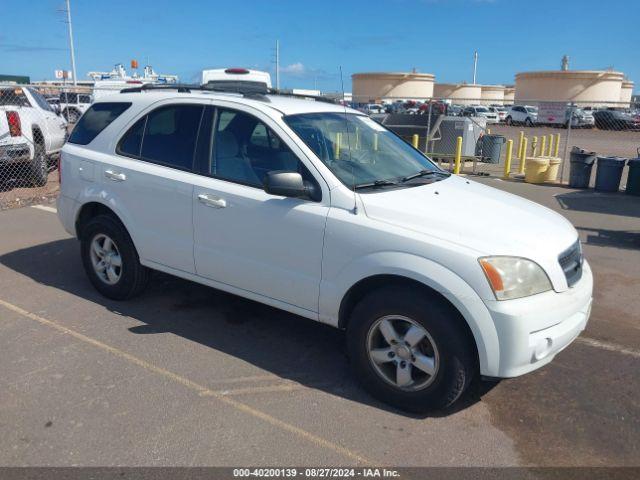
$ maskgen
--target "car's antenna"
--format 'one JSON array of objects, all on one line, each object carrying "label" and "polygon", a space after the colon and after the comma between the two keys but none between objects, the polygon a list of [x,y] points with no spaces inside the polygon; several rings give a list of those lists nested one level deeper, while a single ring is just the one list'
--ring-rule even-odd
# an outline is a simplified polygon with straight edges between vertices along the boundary
[{"label": "car's antenna", "polygon": [[[347,110],[345,98],[344,83],[343,78],[342,67],[340,66],[339,68],[341,84],[342,96],[342,102],[344,110],[344,119],[346,131],[347,139],[347,144],[349,155],[349,163],[351,167],[351,170],[353,182],[353,195],[354,201],[353,214],[358,215],[357,202],[356,187],[355,174],[352,161],[351,150],[350,136],[349,129],[349,123],[347,119]],[[339,142],[339,136],[335,141]]]}]

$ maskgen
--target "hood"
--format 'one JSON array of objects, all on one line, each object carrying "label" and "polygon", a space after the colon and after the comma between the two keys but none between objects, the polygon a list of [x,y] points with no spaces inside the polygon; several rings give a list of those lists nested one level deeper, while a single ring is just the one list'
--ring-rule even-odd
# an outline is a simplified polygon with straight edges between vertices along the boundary
[{"label": "hood", "polygon": [[574,243],[578,236],[574,227],[562,216],[547,208],[518,196],[453,175],[444,180],[421,186],[361,194],[366,214],[373,219],[476,250],[481,255],[512,255],[535,259],[539,255],[548,258],[551,252],[555,257]]}]

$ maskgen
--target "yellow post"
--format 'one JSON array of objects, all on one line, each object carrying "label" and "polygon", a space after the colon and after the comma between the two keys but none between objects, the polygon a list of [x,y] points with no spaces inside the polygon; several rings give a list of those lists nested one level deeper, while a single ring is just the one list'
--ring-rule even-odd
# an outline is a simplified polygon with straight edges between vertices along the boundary
[{"label": "yellow post", "polygon": [[543,135],[541,137],[540,156],[546,156],[546,143],[547,137]]},{"label": "yellow post", "polygon": [[525,170],[525,162],[527,151],[527,144],[528,140],[525,136],[523,140],[523,145],[522,152],[520,158],[519,170],[519,174],[524,174]]},{"label": "yellow post", "polygon": [[457,140],[455,153],[454,170],[453,174],[459,174],[460,172],[461,165],[462,147],[462,137],[458,135]]},{"label": "yellow post", "polygon": [[521,130],[519,133],[519,140],[518,147],[517,156],[519,159],[522,155],[522,149],[524,137],[524,131]]},{"label": "yellow post", "polygon": [[413,134],[412,141],[412,146],[417,149],[419,144],[419,135],[417,134]]},{"label": "yellow post", "polygon": [[504,173],[503,178],[508,179],[510,175],[512,156],[513,144],[513,140],[509,139],[506,144],[506,155],[504,169]]},{"label": "yellow post", "polygon": [[359,128],[360,127],[356,126],[355,131],[355,147],[354,147],[357,151],[359,148]]},{"label": "yellow post", "polygon": [[491,131],[488,127],[486,130],[486,134],[489,135],[491,134]]},{"label": "yellow post", "polygon": [[537,136],[533,136],[532,138],[531,147],[531,155],[532,157],[536,157],[537,155],[537,148],[538,138]]},{"label": "yellow post", "polygon": [[553,154],[554,157],[558,157],[559,152],[560,140],[560,134],[556,134],[555,148]]},{"label": "yellow post", "polygon": [[338,159],[340,155],[341,139],[341,133],[337,131],[334,146],[334,159]]},{"label": "yellow post", "polygon": [[376,151],[378,150],[378,133],[376,132],[374,132],[373,141],[373,150]]},{"label": "yellow post", "polygon": [[554,146],[553,148],[554,140],[554,136],[553,134],[549,134],[549,140],[548,145],[549,143],[548,152],[548,156],[552,156],[554,151]]}]

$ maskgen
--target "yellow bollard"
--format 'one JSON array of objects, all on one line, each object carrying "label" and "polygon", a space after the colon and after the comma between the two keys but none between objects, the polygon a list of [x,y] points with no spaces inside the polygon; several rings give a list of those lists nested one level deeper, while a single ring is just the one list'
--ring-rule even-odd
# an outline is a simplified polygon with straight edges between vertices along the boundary
[{"label": "yellow bollard", "polygon": [[513,144],[513,140],[509,139],[506,144],[506,155],[504,169],[504,173],[503,177],[504,179],[508,179],[510,177],[510,173],[512,157]]},{"label": "yellow bollard", "polygon": [[518,147],[517,156],[519,159],[522,155],[522,151],[524,136],[524,131],[521,130],[519,133],[519,140]]},{"label": "yellow bollard", "polygon": [[360,127],[356,126],[355,131],[355,147],[354,147],[357,151],[359,148],[359,128]]},{"label": "yellow bollard", "polygon": [[460,172],[461,167],[462,145],[462,137],[458,135],[457,140],[455,153],[454,170],[453,174],[459,174]]},{"label": "yellow bollard", "polygon": [[378,133],[376,132],[374,132],[373,141],[373,150],[376,151],[378,150]]},{"label": "yellow bollard", "polygon": [[556,134],[555,148],[553,154],[554,157],[558,157],[559,152],[560,140],[560,134]]},{"label": "yellow bollard", "polygon": [[488,127],[486,130],[486,134],[489,135],[491,134],[491,131]]},{"label": "yellow bollard", "polygon": [[337,131],[334,146],[334,159],[339,159],[340,154],[341,140],[341,133]]},{"label": "yellow bollard", "polygon": [[540,140],[541,140],[540,149],[540,155],[541,157],[546,156],[546,145],[547,137],[543,135]]},{"label": "yellow bollard", "polygon": [[549,134],[548,137],[549,137],[548,146],[548,156],[552,156],[553,154],[554,149],[553,146],[554,140],[554,136],[553,134]]},{"label": "yellow bollard", "polygon": [[531,147],[531,157],[536,157],[537,155],[537,150],[538,138],[537,136],[533,136],[532,138]]},{"label": "yellow bollard", "polygon": [[419,135],[417,134],[413,134],[412,141],[412,146],[417,149],[418,149],[419,141]]},{"label": "yellow bollard", "polygon": [[525,162],[527,149],[527,145],[528,139],[525,137],[523,140],[523,146],[522,153],[520,157],[519,172],[519,174],[524,174],[525,172]]}]

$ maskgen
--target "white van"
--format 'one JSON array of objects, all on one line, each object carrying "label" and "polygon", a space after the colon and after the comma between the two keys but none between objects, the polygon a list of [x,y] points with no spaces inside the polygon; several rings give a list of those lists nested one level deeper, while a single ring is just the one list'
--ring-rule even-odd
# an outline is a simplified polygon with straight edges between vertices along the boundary
[{"label": "white van", "polygon": [[250,83],[258,85],[270,90],[272,86],[270,74],[267,72],[242,68],[227,68],[225,69],[211,69],[202,71],[202,84],[205,85],[211,82],[213,83],[222,85],[233,82],[233,83],[240,82],[240,84],[246,84]]}]

